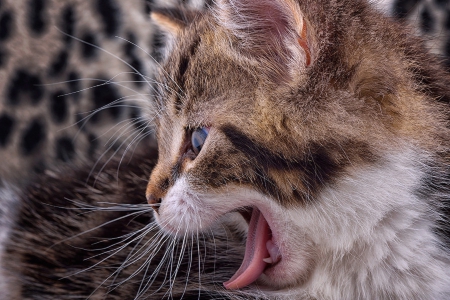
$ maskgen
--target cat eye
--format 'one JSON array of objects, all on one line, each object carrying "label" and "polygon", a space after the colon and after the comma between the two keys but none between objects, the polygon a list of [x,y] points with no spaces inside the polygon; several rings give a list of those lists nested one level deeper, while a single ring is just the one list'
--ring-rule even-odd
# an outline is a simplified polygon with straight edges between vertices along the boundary
[{"label": "cat eye", "polygon": [[201,127],[196,129],[192,132],[191,141],[192,149],[196,156],[197,155],[198,155],[202,148],[205,142],[209,132],[209,128],[205,127]]}]

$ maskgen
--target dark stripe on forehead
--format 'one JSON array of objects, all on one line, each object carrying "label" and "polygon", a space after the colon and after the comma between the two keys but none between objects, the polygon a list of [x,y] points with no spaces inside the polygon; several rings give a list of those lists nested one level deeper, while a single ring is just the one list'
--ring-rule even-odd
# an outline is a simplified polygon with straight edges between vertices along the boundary
[{"label": "dark stripe on forehead", "polygon": [[174,89],[179,92],[176,95],[174,106],[176,113],[180,113],[182,109],[183,105],[183,99],[181,99],[181,96],[185,96],[186,88],[186,72],[189,70],[190,62],[195,56],[201,40],[200,36],[196,38],[190,45],[187,50],[183,51],[181,54],[180,59],[178,63],[178,71],[174,78],[178,85],[179,86]]},{"label": "dark stripe on forehead", "polygon": [[[245,135],[233,126],[224,126],[221,130],[236,149],[244,154],[250,162],[249,166],[254,173],[252,182],[257,185],[260,190],[283,201],[289,201],[304,202],[313,197],[323,186],[333,183],[345,170],[348,165],[357,161],[361,161],[369,162],[375,160],[368,146],[358,142],[345,141],[338,144],[335,142],[328,142],[323,144],[315,143],[308,144],[304,150],[298,149],[298,157],[292,158],[286,158]],[[282,177],[289,178],[287,177],[299,179],[300,186],[293,186],[292,190],[288,193],[284,190],[276,185],[276,178],[270,175],[274,173],[278,175],[278,180],[286,180]],[[294,144],[291,147],[299,147]],[[288,182],[283,182],[285,186]]]}]

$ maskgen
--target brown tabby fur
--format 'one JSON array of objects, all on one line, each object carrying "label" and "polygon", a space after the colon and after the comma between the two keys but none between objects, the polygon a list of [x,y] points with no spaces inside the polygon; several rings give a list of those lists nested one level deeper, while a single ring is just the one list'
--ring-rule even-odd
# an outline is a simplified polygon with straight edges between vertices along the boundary
[{"label": "brown tabby fur", "polygon": [[[219,25],[211,13],[197,16],[196,22],[180,33],[176,46],[164,66],[161,81],[167,86],[166,91],[161,91],[158,110],[161,115],[157,123],[160,157],[146,192],[161,199],[181,173],[188,173],[197,189],[226,187],[230,182],[254,186],[288,206],[297,205],[313,200],[322,185],[331,183],[354,165],[374,164],[385,153],[399,149],[406,143],[413,143],[424,150],[439,153],[448,151],[449,134],[447,124],[450,93],[447,87],[448,77],[438,66],[440,62],[426,53],[420,40],[411,36],[402,28],[368,7],[366,1],[302,1],[298,4],[308,23],[313,62],[310,67],[299,66],[294,71],[275,64],[288,59],[269,56],[280,51],[253,57],[257,45],[249,45],[242,49],[241,40]],[[215,148],[192,162],[183,156],[190,129],[205,125],[214,127],[218,133],[210,143]]]},{"label": "brown tabby fur", "polygon": [[[440,69],[438,61],[426,52],[422,42],[369,6],[366,1],[278,1],[218,0],[218,9],[176,22],[173,27],[190,24],[177,29],[173,49],[162,67],[157,105],[157,133],[159,144],[159,158],[147,187],[147,200],[155,207],[156,219],[163,229],[174,234],[206,229],[227,213],[255,206],[265,214],[274,238],[286,254],[286,260],[265,270],[259,282],[270,291],[300,289],[297,299],[314,295],[319,298],[339,299],[314,276],[322,266],[331,278],[337,278],[344,268],[355,268],[356,278],[363,278],[368,264],[375,261],[365,250],[389,241],[373,239],[362,224],[367,221],[372,231],[394,229],[386,223],[415,222],[404,207],[428,206],[419,212],[426,223],[423,235],[436,231],[448,233],[448,173],[450,142],[448,123],[450,93],[449,76]],[[342,297],[364,297],[376,299],[387,297],[439,298],[450,293],[444,287],[450,279],[446,266],[450,263],[448,250],[440,247],[447,240],[440,234],[438,243],[431,236],[429,243],[436,253],[417,251],[416,258],[429,255],[436,265],[420,266],[410,261],[410,271],[387,271],[385,275],[355,284]],[[375,183],[384,182],[385,193],[362,185],[356,194],[344,184],[368,176],[376,168],[385,169],[385,175],[373,179]],[[404,180],[412,173],[424,178],[392,188],[388,179],[390,167],[405,163]],[[210,128],[202,150],[197,156],[192,150],[191,137],[196,128]],[[381,216],[365,217],[359,214],[335,216],[336,209],[366,211],[392,202],[392,207],[379,212]],[[342,255],[366,258],[350,267],[337,258]],[[403,255],[401,249],[388,247],[383,255],[394,260]],[[348,232],[340,237],[333,236],[326,224],[326,219],[333,219],[330,226],[340,226],[335,231]],[[345,291],[346,280],[329,283],[336,293]],[[424,282],[414,283],[410,277],[417,273],[427,272]],[[390,287],[385,285],[391,275],[403,282]],[[422,239],[405,232],[396,232],[403,239]],[[310,211],[311,221],[298,219],[306,211]],[[397,192],[401,190],[407,204],[400,204]],[[372,202],[356,203],[364,193]],[[334,202],[321,202],[329,191]],[[154,13],[157,19],[164,19],[162,11]],[[404,216],[392,217],[400,211]],[[382,270],[383,260],[377,267]],[[347,228],[349,222],[356,224]]]},{"label": "brown tabby fur", "polygon": [[[51,172],[24,192],[18,223],[14,228],[3,259],[13,288],[13,299],[71,299],[75,298],[108,299],[150,298],[217,299],[229,297],[287,299],[441,299],[450,293],[448,289],[433,291],[436,274],[448,273],[449,259],[445,236],[448,232],[448,218],[450,147],[449,125],[450,79],[440,68],[438,61],[426,52],[421,41],[359,0],[325,0],[285,1],[286,6],[277,6],[269,1],[236,0],[238,13],[231,9],[228,1],[218,1],[219,9],[202,13],[159,11],[153,13],[176,34],[172,51],[162,66],[158,85],[159,93],[154,106],[159,150],[157,164],[153,169],[156,153],[142,147],[126,166],[121,166],[116,179],[117,162],[110,164],[85,185],[89,169],[57,174]],[[423,177],[410,193],[417,196],[430,210],[421,221],[435,224],[425,228],[442,241],[433,259],[445,267],[422,274],[420,255],[430,248],[415,247],[411,270],[395,270],[396,277],[386,279],[393,285],[377,286],[373,272],[359,285],[355,266],[365,268],[364,256],[378,245],[354,242],[357,252],[331,252],[330,266],[337,275],[322,285],[337,293],[327,297],[328,290],[300,290],[311,282],[316,267],[321,265],[320,255],[328,255],[326,246],[332,245],[338,237],[319,246],[306,235],[303,241],[294,226],[287,228],[289,245],[285,248],[305,251],[305,270],[297,277],[295,272],[259,281],[243,291],[225,291],[221,284],[232,276],[242,259],[244,250],[240,228],[245,222],[234,219],[236,227],[221,222],[222,215],[212,215],[226,202],[236,204],[235,210],[246,208],[245,199],[226,198],[228,192],[248,190],[273,200],[273,207],[296,213],[326,207],[320,195],[330,189],[338,193],[342,178],[356,180],[360,170],[389,167],[389,157],[402,152],[406,145],[422,159],[417,164]],[[178,252],[165,251],[172,246],[170,238],[129,266],[120,267],[137,245],[160,241],[161,230],[152,228],[140,243],[138,238],[110,258],[107,246],[126,244],[121,236],[135,232],[153,221],[146,206],[136,215],[121,211],[116,205],[145,203],[144,192],[155,210],[155,216],[164,231],[169,231],[167,225],[181,229],[177,234],[182,239],[186,235],[196,244],[198,232],[205,234],[205,238],[186,251],[179,276],[172,290],[164,276],[174,273],[173,266],[162,270],[148,289],[139,287],[153,280],[140,267],[148,255],[153,258],[148,269],[151,274],[166,254],[178,261]],[[192,220],[181,214],[172,219],[163,219],[174,207],[166,208],[170,192],[182,179],[187,182],[190,194],[212,196],[198,199],[209,205],[190,205]],[[192,151],[191,132],[200,127],[209,127],[210,131],[202,150],[197,156]],[[374,236],[383,236],[376,229],[391,225],[391,215],[403,217],[402,211],[387,211],[373,229]],[[398,238],[414,236],[414,230],[397,231]],[[89,209],[100,206],[95,213],[80,214],[80,205]],[[335,231],[344,230],[348,220],[343,216]],[[356,273],[352,282],[342,282],[341,274],[350,275]],[[253,11],[243,4],[258,3]],[[320,227],[325,220],[318,220],[312,227]],[[366,203],[362,211],[377,203]],[[170,24],[170,16],[179,18]],[[382,182],[398,179],[380,178]],[[390,270],[388,265],[382,265],[382,270]],[[110,210],[105,202],[114,203]],[[144,191],[147,177],[151,180]],[[275,12],[269,19],[266,12]],[[205,251],[205,260],[198,258]],[[298,294],[286,294],[291,289]],[[192,267],[186,282],[187,270]],[[326,233],[336,228],[325,228]],[[341,207],[351,203],[339,203]]]}]

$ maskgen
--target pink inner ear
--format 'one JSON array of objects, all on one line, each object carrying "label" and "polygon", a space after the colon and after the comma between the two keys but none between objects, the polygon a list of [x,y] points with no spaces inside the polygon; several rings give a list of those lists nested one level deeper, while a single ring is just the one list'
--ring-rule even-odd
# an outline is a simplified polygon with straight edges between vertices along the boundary
[{"label": "pink inner ear", "polygon": [[273,3],[267,4],[262,4],[258,7],[256,4],[255,9],[255,18],[259,18],[259,23],[266,23],[266,28],[271,28],[271,34],[275,35],[279,35],[280,38],[286,34],[289,29],[289,22],[287,19],[288,17],[281,7],[279,7]]},{"label": "pink inner ear", "polygon": [[246,33],[256,32],[265,33],[266,38],[277,39],[282,39],[284,35],[290,30],[289,18],[289,14],[279,2],[279,0],[230,0],[231,13],[233,21],[238,28],[245,30]]},{"label": "pink inner ear", "polygon": [[218,0],[218,5],[217,16],[219,23],[232,32],[236,37],[240,38],[240,50],[252,56],[257,57],[260,61],[263,59],[270,64],[266,65],[267,75],[277,82],[286,81],[296,71],[289,69],[293,67],[292,62],[299,62],[298,58],[292,55],[296,56],[300,53],[293,51],[292,45],[299,45],[304,53],[305,61],[303,67],[307,67],[311,65],[312,59],[308,33],[306,22],[302,22],[302,16],[300,10],[295,1],[289,0]]},{"label": "pink inner ear", "polygon": [[310,49],[307,42],[307,27],[306,22],[303,22],[303,26],[302,30],[301,35],[298,39],[298,42],[305,52],[306,58],[306,67],[308,67],[311,63],[311,54]]}]

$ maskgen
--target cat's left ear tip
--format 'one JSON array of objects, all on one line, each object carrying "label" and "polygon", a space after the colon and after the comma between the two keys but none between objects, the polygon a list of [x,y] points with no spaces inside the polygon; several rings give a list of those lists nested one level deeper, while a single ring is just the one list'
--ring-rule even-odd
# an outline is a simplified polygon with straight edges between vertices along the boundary
[{"label": "cat's left ear tip", "polygon": [[169,8],[165,7],[156,7],[152,9],[150,13],[150,17],[154,23],[162,29],[162,30],[175,35],[179,35],[183,31],[191,24],[196,20],[198,16],[202,14],[202,11],[200,11],[188,8],[181,6]]},{"label": "cat's left ear tip", "polygon": [[150,17],[153,22],[160,27],[165,31],[172,34],[177,35],[182,31],[183,27],[178,21],[174,19],[167,15],[164,11],[160,10],[152,10],[150,13]]}]

